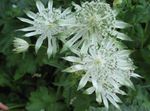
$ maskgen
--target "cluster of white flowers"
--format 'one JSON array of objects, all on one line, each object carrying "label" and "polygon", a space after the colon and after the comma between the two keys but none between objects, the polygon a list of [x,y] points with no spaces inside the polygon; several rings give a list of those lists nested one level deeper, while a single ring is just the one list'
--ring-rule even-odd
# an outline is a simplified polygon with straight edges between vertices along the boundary
[{"label": "cluster of white flowers", "polygon": [[[48,40],[48,46],[47,53],[49,57],[57,52],[58,47],[58,40],[61,40],[64,44],[66,46],[76,53],[78,57],[72,56],[64,57],[64,59],[74,64],[70,67],[64,70],[67,72],[72,72],[72,73],[80,71],[82,72],[82,77],[79,84],[78,90],[84,87],[89,81],[93,85],[87,89],[86,88],[86,93],[89,94],[96,93],[96,100],[99,104],[103,102],[108,109],[108,101],[118,108],[119,108],[117,103],[122,102],[116,94],[123,94],[121,95],[127,94],[123,90],[119,89],[123,86],[134,87],[130,79],[132,77],[140,77],[138,74],[134,73],[135,67],[132,61],[129,56],[131,52],[124,47],[121,43],[117,41],[117,39],[126,40],[131,40],[128,36],[122,33],[117,31],[117,29],[121,29],[131,26],[123,21],[116,20],[117,12],[110,7],[110,5],[104,2],[100,2],[99,0],[95,1],[82,3],[80,7],[78,4],[73,4],[75,8],[75,12],[72,12],[69,8],[63,11],[61,9],[57,9],[53,8],[53,4],[52,0],[48,1],[48,8],[45,8],[43,4],[39,1],[36,2],[37,7],[39,12],[38,13],[34,13],[30,11],[25,14],[32,19],[18,18],[22,21],[31,24],[31,27],[24,28],[19,30],[29,32],[24,36],[28,37],[38,35],[40,35],[36,42],[35,47],[37,53],[46,37]],[[17,48],[18,45],[15,45],[17,50],[21,48]]]}]

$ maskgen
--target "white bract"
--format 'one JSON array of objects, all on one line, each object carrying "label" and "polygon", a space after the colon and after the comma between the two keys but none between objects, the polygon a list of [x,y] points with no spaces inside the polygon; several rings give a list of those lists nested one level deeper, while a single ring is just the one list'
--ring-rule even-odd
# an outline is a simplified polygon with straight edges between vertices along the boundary
[{"label": "white bract", "polygon": [[70,72],[76,72],[80,71],[84,73],[80,81],[78,88],[79,89],[83,88],[88,82],[92,82],[92,86],[87,89],[86,92],[88,94],[92,94],[94,91],[96,94],[96,101],[100,104],[103,100],[104,106],[108,108],[108,101],[110,101],[115,107],[119,108],[118,104],[116,104],[122,101],[118,98],[117,94],[124,94],[126,93],[119,88],[122,86],[128,86],[133,88],[134,87],[130,79],[132,77],[138,77],[140,76],[134,73],[135,67],[132,61],[129,57],[130,52],[129,50],[125,50],[117,41],[111,38],[104,38],[100,44],[99,46],[92,46],[90,47],[88,52],[78,57],[72,56],[64,57],[64,59],[68,61],[73,62],[74,65],[66,69],[65,71]]},{"label": "white bract", "polygon": [[24,40],[19,38],[15,38],[13,41],[14,48],[13,51],[16,51],[14,52],[19,53],[24,52],[28,50],[29,46],[28,42],[27,42]]},{"label": "white bract", "polygon": [[41,46],[43,42],[47,37],[48,41],[48,46],[47,53],[49,57],[53,54],[55,54],[56,53],[58,49],[58,45],[57,40],[60,39],[61,41],[61,38],[59,34],[66,30],[72,25],[69,24],[73,24],[70,22],[74,22],[74,19],[72,15],[71,14],[71,10],[69,8],[65,10],[62,13],[61,9],[57,9],[53,8],[53,1],[51,0],[48,3],[48,8],[45,8],[43,4],[39,1],[36,2],[36,6],[37,6],[39,12],[35,13],[29,11],[26,13],[28,17],[32,18],[30,19],[22,18],[18,18],[22,21],[31,24],[31,26],[26,28],[21,29],[19,30],[27,32],[29,33],[25,34],[26,37],[30,37],[32,36],[39,35],[39,39],[38,37],[35,47],[36,52],[38,52],[38,51]]},{"label": "white bract", "polygon": [[117,28],[121,29],[129,26],[130,25],[122,21],[116,20],[117,12],[111,8],[109,4],[103,2],[97,1],[93,1],[91,2],[86,2],[84,3],[80,6],[76,4],[74,4],[76,11],[75,13],[76,17],[76,26],[74,26],[73,34],[74,36],[69,39],[70,38],[65,39],[69,41],[67,41],[66,46],[71,47],[75,49],[79,49],[84,50],[84,48],[88,47],[89,43],[92,42],[98,43],[100,40],[108,36],[108,35],[112,35],[114,37],[124,40],[129,40],[129,38],[124,34],[117,31],[116,30]]}]

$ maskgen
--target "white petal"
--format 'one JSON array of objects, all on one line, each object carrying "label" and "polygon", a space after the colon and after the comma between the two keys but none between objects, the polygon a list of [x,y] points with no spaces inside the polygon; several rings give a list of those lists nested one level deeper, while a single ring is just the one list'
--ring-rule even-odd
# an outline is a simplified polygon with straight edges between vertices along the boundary
[{"label": "white petal", "polygon": [[38,9],[38,10],[41,14],[42,12],[45,8],[41,1],[36,1],[36,5]]},{"label": "white petal", "polygon": [[74,65],[64,70],[66,72],[74,72],[79,71],[84,69],[84,66],[82,65]]},{"label": "white petal", "polygon": [[75,42],[77,43],[72,46],[74,49],[78,49],[82,44],[84,40],[82,38],[82,40]]},{"label": "white petal", "polygon": [[88,50],[90,43],[89,45],[88,41],[84,41],[82,45],[80,53],[81,52],[82,53],[86,53]]},{"label": "white petal", "polygon": [[100,104],[102,103],[101,93],[100,95],[99,93],[96,97],[96,101]]},{"label": "white petal", "polygon": [[125,79],[124,82],[125,85],[132,88],[134,91],[135,89],[135,88],[133,84],[130,79]]},{"label": "white petal", "polygon": [[126,77],[122,76],[116,76],[116,81],[122,85],[124,85],[125,78],[124,80],[124,78]]},{"label": "white petal", "polygon": [[28,33],[23,36],[28,37],[34,36],[39,34],[41,33],[35,32],[31,32],[29,33]]},{"label": "white petal", "polygon": [[109,40],[105,43],[106,45],[106,49],[108,49],[112,48],[113,43],[113,39],[109,38],[111,39]]},{"label": "white petal", "polygon": [[85,86],[89,80],[89,74],[85,74],[81,79],[79,83],[78,90],[79,90]]},{"label": "white petal", "polygon": [[48,8],[50,11],[51,13],[53,9],[53,0],[49,0],[48,4]]},{"label": "white petal", "polygon": [[98,85],[96,77],[92,77],[92,83],[95,89],[98,89]]},{"label": "white petal", "polygon": [[35,24],[33,23],[35,22],[28,19],[19,17],[17,18],[23,22],[25,22],[29,24]]},{"label": "white petal", "polygon": [[119,12],[118,10],[113,10],[114,15],[117,16]]},{"label": "white petal", "polygon": [[47,36],[43,36],[41,35],[37,40],[37,41],[35,45],[35,49],[36,53],[37,53],[43,42],[43,41],[46,37]]},{"label": "white petal", "polygon": [[119,89],[114,91],[117,93],[123,95],[127,95],[125,92]]},{"label": "white petal", "polygon": [[73,2],[72,3],[72,4],[75,8],[78,12],[81,8],[80,5],[76,4]]},{"label": "white petal", "polygon": [[117,64],[117,66],[120,67],[129,67],[130,69],[134,68],[134,67],[133,63],[127,60],[121,60],[119,61],[118,59]]},{"label": "white petal", "polygon": [[137,78],[143,78],[141,76],[135,73],[132,73],[131,76]]},{"label": "white petal", "polygon": [[62,19],[63,18],[68,14],[71,13],[71,9],[69,8],[66,9],[66,11],[65,9],[61,15]]},{"label": "white petal", "polygon": [[33,27],[25,27],[27,28],[18,29],[21,31],[32,31],[37,30]]},{"label": "white petal", "polygon": [[65,45],[69,47],[70,47],[76,42],[77,42],[78,39],[82,37],[85,33],[85,30],[82,30],[80,31],[76,34],[68,41],[67,42]]},{"label": "white petal", "polygon": [[116,102],[121,103],[122,103],[122,102],[118,96],[114,93],[112,93],[111,96]]},{"label": "white petal", "polygon": [[72,56],[69,56],[62,58],[66,60],[67,60],[67,61],[79,63],[81,62],[81,59],[77,57]]},{"label": "white petal", "polygon": [[119,39],[124,40],[132,41],[132,39],[123,33],[121,33],[117,31],[114,31],[111,33]]},{"label": "white petal", "polygon": [[59,25],[63,27],[68,26],[70,29],[70,27],[74,27],[75,25],[74,26],[75,22],[75,19],[73,18],[69,18],[71,19],[65,19],[67,20],[63,19],[59,20]]},{"label": "white petal", "polygon": [[49,59],[52,54],[53,52],[53,49],[51,41],[52,36],[50,35],[49,34],[48,41],[48,45],[47,54]]},{"label": "white petal", "polygon": [[129,50],[120,50],[122,51],[118,51],[116,55],[120,56],[119,57],[119,58],[122,57],[128,57],[131,53],[133,51]]},{"label": "white petal", "polygon": [[110,79],[110,81],[109,81],[113,86],[114,88],[118,89],[119,87],[118,83],[115,81],[113,80],[115,79]]},{"label": "white petal", "polygon": [[102,94],[103,102],[106,108],[108,109],[109,107],[107,99],[103,93]]},{"label": "white petal", "polygon": [[120,67],[120,69],[125,71],[128,70],[132,70],[134,68],[131,66],[118,66],[119,69]]},{"label": "white petal", "polygon": [[102,102],[101,91],[100,90],[102,89],[97,89],[96,92],[96,100],[100,105]]},{"label": "white petal", "polygon": [[53,54],[56,54],[57,52],[57,45],[56,38],[52,38],[52,42],[53,50]]},{"label": "white petal", "polygon": [[108,100],[117,108],[120,109],[119,105],[118,105],[114,99],[109,95],[107,95]]},{"label": "white petal", "polygon": [[132,26],[130,25],[129,24],[122,21],[116,20],[115,24],[115,28],[119,28],[121,29]]},{"label": "white petal", "polygon": [[89,94],[88,95],[92,94],[95,90],[95,88],[93,87],[91,87],[85,90],[85,94]]},{"label": "white petal", "polygon": [[26,14],[27,16],[33,19],[35,19],[36,18],[36,14],[30,11],[27,11]]}]

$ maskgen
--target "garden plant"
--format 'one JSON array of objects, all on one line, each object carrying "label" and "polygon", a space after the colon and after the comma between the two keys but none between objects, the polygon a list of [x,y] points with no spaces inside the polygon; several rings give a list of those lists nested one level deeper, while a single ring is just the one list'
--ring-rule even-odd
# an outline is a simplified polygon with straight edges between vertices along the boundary
[{"label": "garden plant", "polygon": [[0,103],[0,110],[9,111],[150,111],[150,30],[150,0],[0,0]]}]

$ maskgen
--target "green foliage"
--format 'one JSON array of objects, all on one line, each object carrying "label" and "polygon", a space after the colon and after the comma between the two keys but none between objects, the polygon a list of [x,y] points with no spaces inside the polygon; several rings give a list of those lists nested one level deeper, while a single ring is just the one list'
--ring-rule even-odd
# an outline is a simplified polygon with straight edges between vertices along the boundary
[{"label": "green foliage", "polygon": [[9,78],[6,76],[8,75],[3,72],[2,71],[1,69],[0,76],[0,86],[6,86],[10,84],[9,82]]},{"label": "green foliage", "polygon": [[34,92],[32,92],[30,97],[29,100],[30,101],[27,105],[26,109],[29,111],[61,111],[59,110],[63,111],[64,107],[64,105],[58,102],[57,101],[56,95],[54,91],[53,90],[49,90],[45,87],[40,87],[39,89]]},{"label": "green foliage", "polygon": [[[149,99],[150,99],[147,91],[145,90],[143,90],[145,89],[140,87],[142,86],[137,86],[136,91],[130,91],[129,90],[130,94],[129,93],[130,97],[128,97],[124,100],[126,100],[126,102],[120,106],[121,111],[149,111],[150,107],[150,104]],[[120,111],[118,110],[112,106],[111,106],[109,110],[105,109],[107,108],[102,108],[90,107],[88,111]]]},{"label": "green foliage", "polygon": [[[17,17],[26,16],[24,12],[26,10],[36,10],[35,4],[35,0],[0,0],[0,102],[4,102],[6,104],[10,107],[10,111],[107,111],[103,106],[103,104],[100,105],[94,102],[94,95],[90,96],[86,95],[79,91],[77,91],[77,88],[80,75],[76,74],[67,74],[60,71],[69,65],[62,60],[59,54],[51,59],[48,59],[46,55],[46,51],[43,47],[36,56],[34,52],[34,48],[32,46],[29,51],[22,54],[16,54],[12,51],[13,47],[12,44],[12,40],[16,37],[23,38],[23,33],[16,30],[26,25],[18,20]],[[128,96],[123,96],[123,104],[120,104],[122,111],[150,111],[150,68],[150,27],[150,0],[122,0],[122,4],[118,4],[114,7],[120,12],[118,18],[132,25],[132,27],[128,28],[124,31],[127,35],[131,37],[133,41],[129,42],[124,42],[133,52],[132,57],[137,67],[139,68],[135,71],[143,77],[141,80],[134,80],[136,90],[125,89],[125,91],[129,93]],[[76,0],[54,0],[54,5],[57,7],[66,7],[71,6],[71,2],[79,3],[82,1]],[[34,37],[31,39],[25,38],[30,44],[35,43]],[[112,105],[109,111],[117,111]],[[113,5],[112,0],[105,0],[112,5]],[[47,0],[41,0],[46,4]]]}]

